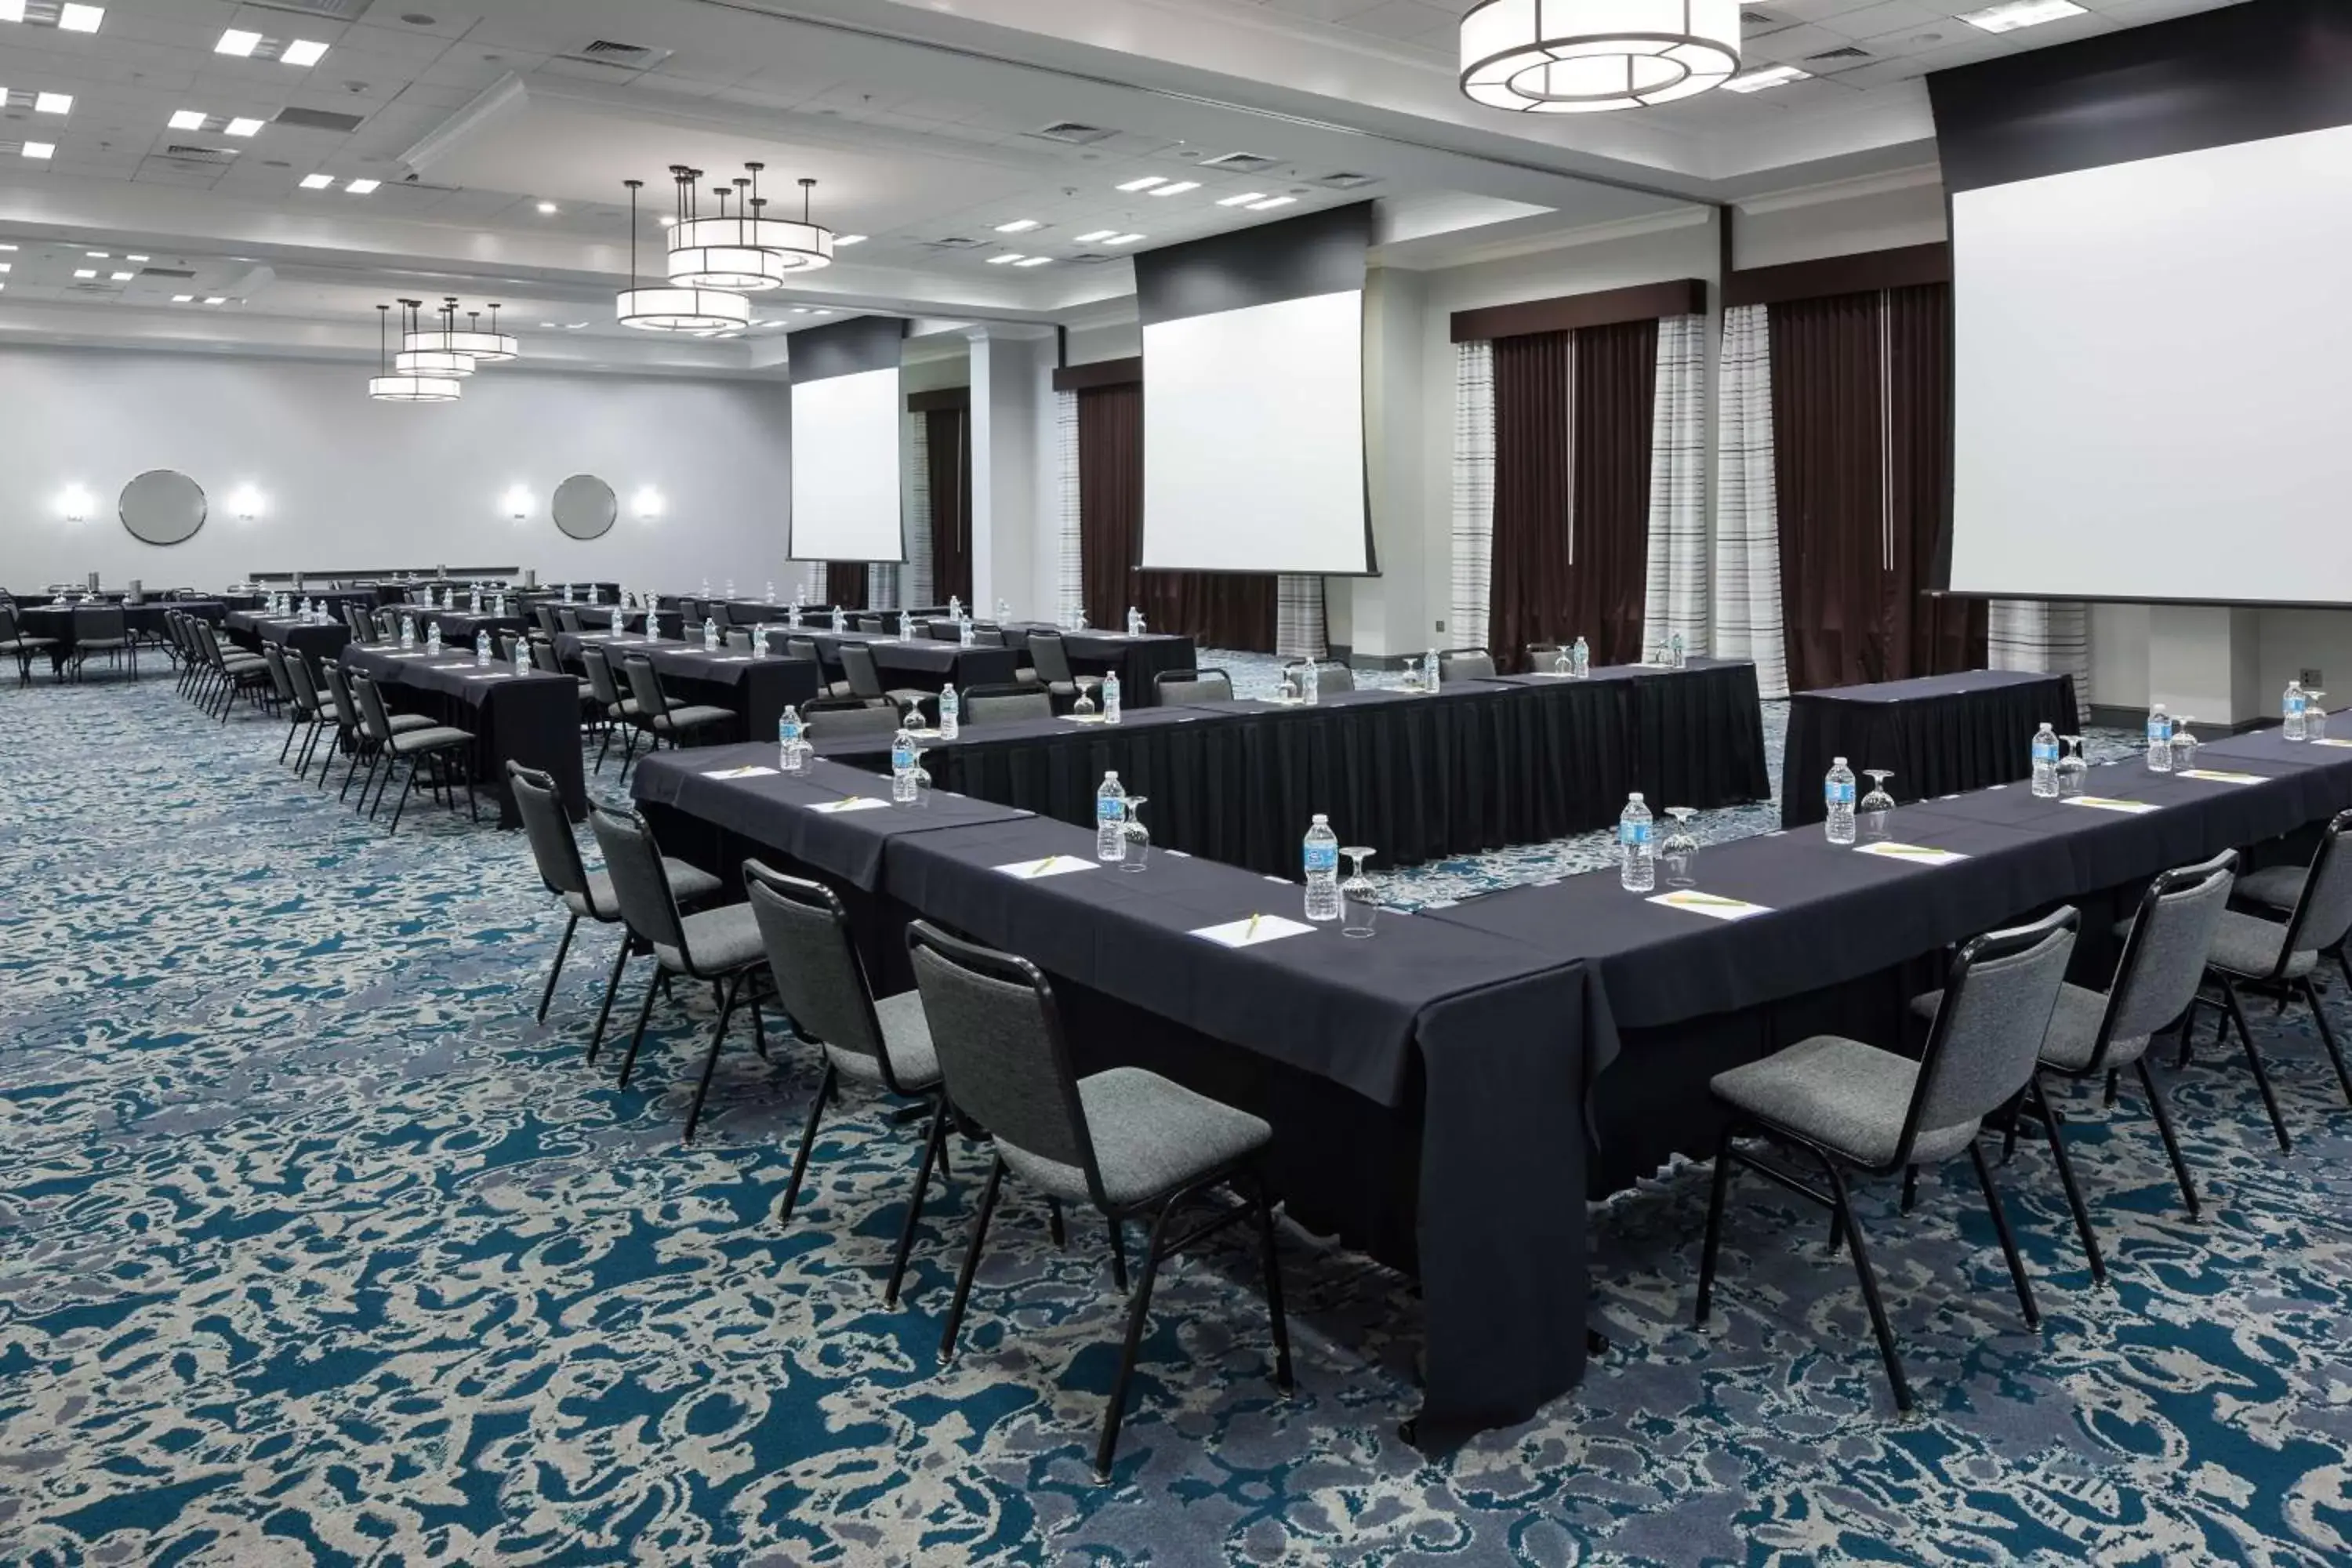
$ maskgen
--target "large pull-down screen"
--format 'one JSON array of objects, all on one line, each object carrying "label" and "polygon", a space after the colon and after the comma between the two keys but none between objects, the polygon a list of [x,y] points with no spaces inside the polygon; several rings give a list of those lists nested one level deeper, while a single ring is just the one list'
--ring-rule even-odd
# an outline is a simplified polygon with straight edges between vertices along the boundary
[{"label": "large pull-down screen", "polygon": [[789,556],[803,561],[893,563],[904,560],[899,444],[903,423],[899,365],[906,323],[896,319],[861,318],[793,333],[791,342],[792,494]]}]

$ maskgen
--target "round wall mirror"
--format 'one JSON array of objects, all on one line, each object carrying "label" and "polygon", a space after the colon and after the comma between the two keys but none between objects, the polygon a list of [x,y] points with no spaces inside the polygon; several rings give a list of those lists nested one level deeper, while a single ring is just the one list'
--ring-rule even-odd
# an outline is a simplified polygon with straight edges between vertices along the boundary
[{"label": "round wall mirror", "polygon": [[560,530],[575,540],[589,541],[601,537],[612,528],[618,515],[615,493],[606,482],[593,475],[582,474],[567,478],[555,490],[552,500],[552,517]]},{"label": "round wall mirror", "polygon": [[125,528],[140,541],[165,547],[184,542],[197,532],[206,519],[208,508],[205,490],[192,479],[174,470],[160,469],[141,474],[125,486],[120,499],[120,517]]}]

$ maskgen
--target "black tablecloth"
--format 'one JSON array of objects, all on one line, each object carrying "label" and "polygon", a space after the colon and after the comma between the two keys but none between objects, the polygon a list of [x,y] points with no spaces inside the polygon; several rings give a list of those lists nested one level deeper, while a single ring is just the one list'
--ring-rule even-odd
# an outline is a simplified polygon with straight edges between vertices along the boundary
[{"label": "black tablecloth", "polygon": [[585,816],[586,801],[580,741],[578,688],[572,677],[541,673],[515,676],[509,664],[476,665],[470,653],[449,649],[438,658],[351,644],[341,649],[340,662],[378,682],[391,710],[415,710],[474,734],[470,776],[491,788],[499,803],[500,826],[520,826],[520,818],[508,784],[504,763],[513,759],[554,777],[568,809],[576,819]]},{"label": "black tablecloth", "polygon": [[1028,636],[1038,631],[1061,635],[1066,653],[1076,674],[1106,675],[1116,670],[1120,682],[1123,708],[1143,708],[1158,704],[1155,677],[1160,672],[1192,670],[1199,665],[1195,639],[1189,635],[1149,632],[1138,637],[1100,630],[1068,631],[1045,621],[1011,624],[1001,628],[1006,645],[1025,655]]},{"label": "black tablecloth", "polygon": [[805,637],[815,645],[829,679],[840,679],[840,646],[852,642],[867,647],[874,657],[877,671],[886,687],[917,688],[935,691],[950,683],[966,691],[976,686],[1011,684],[1016,679],[1020,657],[1006,646],[964,646],[921,637],[903,642],[892,635],[809,631],[771,630],[768,640],[772,649],[782,652],[790,637]]},{"label": "black tablecloth", "polygon": [[2043,721],[2063,734],[2073,731],[2078,711],[2071,677],[2034,672],[1984,670],[1797,693],[1790,699],[1780,795],[1784,827],[1817,824],[1825,818],[1823,782],[1835,758],[1843,755],[1858,775],[1868,767],[1892,770],[1889,791],[1899,803],[2030,778],[2032,736]]},{"label": "black tablecloth", "polygon": [[524,633],[534,624],[520,614],[496,615],[486,611],[478,614],[467,611],[420,610],[416,614],[418,635],[422,637],[433,624],[440,625],[444,644],[471,649],[478,631],[490,632],[494,648],[499,632]]},{"label": "black tablecloth", "polygon": [[[191,601],[152,601],[137,605],[110,604],[81,607],[121,608],[129,632],[152,638],[163,637],[168,612],[177,609],[218,625],[228,611],[220,600],[194,600]],[[57,645],[48,651],[54,662],[61,666],[70,660],[78,640],[74,621],[75,605],[19,605],[14,611],[22,636],[49,638]]]},{"label": "black tablecloth", "polygon": [[259,611],[228,611],[223,620],[230,638],[249,650],[258,652],[264,640],[302,651],[317,658],[332,659],[351,639],[350,628],[340,621],[319,624],[287,618],[272,617]]},{"label": "black tablecloth", "polygon": [[[1295,1212],[1419,1273],[1426,1313],[1424,1437],[1522,1419],[1572,1384],[1583,1367],[1586,1279],[1583,1241],[1582,1101],[1588,1071],[1614,1049],[1609,1022],[1580,964],[1544,957],[1518,944],[1400,914],[1370,942],[1349,941],[1332,927],[1238,951],[1191,933],[1255,913],[1297,913],[1298,891],[1228,866],[1157,851],[1139,875],[1107,868],[1020,879],[995,868],[1057,854],[1091,861],[1091,834],[1034,816],[928,830],[907,807],[820,817],[829,833],[879,835],[882,889],[895,904],[1033,959],[1053,975],[1082,1070],[1135,1058],[1268,1115],[1277,1131],[1271,1160],[1277,1188]],[[759,829],[788,855],[805,829],[775,815],[811,815],[793,797],[828,795],[846,774],[803,785],[772,778],[714,781],[699,764],[766,754],[759,747],[660,760],[636,784],[640,797]],[[859,871],[865,858],[819,850]]]},{"label": "black tablecloth", "polygon": [[818,668],[810,660],[729,650],[713,656],[697,644],[629,637],[615,639],[607,632],[561,633],[553,641],[560,658],[570,667],[585,670],[578,653],[584,642],[605,647],[616,682],[625,694],[625,658],[635,653],[649,658],[674,703],[727,707],[739,715],[740,726],[730,740],[752,742],[774,740],[783,708],[814,700],[820,692]]}]

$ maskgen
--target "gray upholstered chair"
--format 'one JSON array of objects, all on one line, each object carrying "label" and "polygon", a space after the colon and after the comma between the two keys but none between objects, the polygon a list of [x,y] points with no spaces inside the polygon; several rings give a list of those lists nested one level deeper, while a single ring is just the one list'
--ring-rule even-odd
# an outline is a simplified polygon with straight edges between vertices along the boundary
[{"label": "gray upholstered chair", "polygon": [[137,642],[129,629],[126,612],[120,605],[87,605],[75,607],[71,617],[74,628],[73,668],[76,679],[79,679],[84,664],[92,654],[104,653],[116,666],[127,656],[134,681],[138,678]]},{"label": "gray upholstered chair", "polygon": [[[324,665],[322,671],[340,746],[349,757],[345,779],[337,799],[345,799],[357,774],[358,763],[363,754],[373,759],[379,753],[368,732],[362,710],[351,685],[351,674],[339,663]],[[433,727],[433,720],[419,713],[386,713],[386,722],[394,731],[407,732]],[[321,767],[320,784],[323,790],[331,772],[334,752],[331,749]],[[365,803],[366,792],[362,789],[362,805]]]},{"label": "gray upholstered chair", "polygon": [[1552,642],[1530,642],[1525,646],[1530,669],[1549,671],[1561,649],[1561,645]]},{"label": "gray upholstered chair", "polygon": [[1026,640],[1026,647],[1035,680],[1055,699],[1075,699],[1077,693],[1076,676],[1068,659],[1063,637],[1057,632],[1031,632]]},{"label": "gray upholstered chair", "polygon": [[579,650],[589,688],[589,700],[603,712],[604,732],[593,771],[599,773],[609,750],[610,740],[616,728],[625,726],[629,731],[625,760],[633,753],[638,713],[636,700],[623,693],[614,679],[606,649],[596,643],[582,642]]},{"label": "gray upholstered chair", "polygon": [[747,627],[730,627],[722,632],[723,644],[730,652],[748,653],[754,651],[752,631]]},{"label": "gray upholstered chair", "polygon": [[1053,715],[1052,700],[1041,689],[1022,690],[1017,688],[1000,687],[970,692],[962,701],[961,717],[963,722],[977,723],[1033,719],[1050,719]]},{"label": "gray upholstered chair", "polygon": [[836,647],[852,695],[868,703],[887,703],[901,712],[910,706],[918,706],[936,694],[914,688],[885,688],[872,649],[860,643],[843,642]]},{"label": "gray upholstered chair", "polygon": [[[404,807],[416,783],[419,770],[428,760],[435,765],[434,784],[449,797],[454,773],[462,773],[473,821],[479,819],[470,765],[457,767],[461,751],[469,765],[473,734],[459,728],[435,724],[396,730],[373,680],[355,671],[351,677],[353,694],[357,700],[363,731],[373,747],[367,781],[373,782],[379,759],[385,766],[385,777],[368,813],[373,819],[401,761],[410,764],[389,830],[394,835]],[[362,804],[366,802],[367,783],[362,784]]]},{"label": "gray upholstered chair", "polygon": [[[331,717],[320,694],[310,656],[299,650],[288,649],[282,659],[293,691],[289,707],[290,717],[288,740],[290,743],[296,729],[305,730],[303,744],[294,762],[299,777],[305,776],[321,732],[331,724]],[[286,748],[282,744],[280,762],[285,761]]]},{"label": "gray upholstered chair", "polygon": [[55,638],[25,635],[18,626],[13,605],[0,604],[0,653],[16,658],[18,664],[20,685],[30,685],[32,659],[37,655],[47,653],[57,647]]},{"label": "gray upholstered chair", "polygon": [[[275,702],[280,711],[290,711],[293,704],[294,692],[290,678],[286,668],[285,650],[281,645],[265,640],[262,648],[262,658],[269,677]],[[289,742],[293,738],[289,731]]]},{"label": "gray upholstered chair", "polygon": [[711,983],[723,1000],[686,1122],[684,1140],[690,1142],[698,1125],[720,1047],[738,1004],[749,1004],[759,1052],[766,1056],[764,1027],[759,1008],[758,973],[766,964],[760,931],[749,905],[738,903],[682,914],[651,829],[635,811],[621,813],[599,806],[591,808],[590,824],[602,849],[623,923],[630,936],[655,958],[658,969],[649,980],[618,1079],[621,1087],[627,1087],[654,1001],[664,977],[672,974]]},{"label": "gray upholstered chair", "polygon": [[551,637],[560,632],[579,633],[583,629],[581,610],[576,607],[565,605],[554,607],[552,612],[553,626],[541,626]]},{"label": "gray upholstered chair", "polygon": [[1191,671],[1160,671],[1155,676],[1154,686],[1160,705],[1174,705],[1195,702],[1233,700],[1234,691],[1229,673],[1221,668],[1213,668]]},{"label": "gray upholstered chair", "polygon": [[[537,1009],[536,1019],[543,1024],[557,981],[579,921],[583,918],[607,924],[621,923],[621,908],[609,874],[586,870],[555,780],[548,773],[509,759],[507,774],[543,886],[562,900],[570,913]],[[719,879],[680,860],[665,858],[660,864],[674,900],[681,906],[698,905],[721,892]],[[633,952],[625,932],[608,980],[589,1047],[591,1060],[601,1042],[624,967]]]},{"label": "gray upholstered chair", "polygon": [[2352,1101],[2352,1075],[2313,980],[2322,954],[2342,946],[2352,931],[2352,811],[2346,810],[2326,825],[2315,858],[2298,883],[2256,872],[2248,897],[2273,900],[2294,888],[2294,900],[2280,921],[2232,909],[2222,917],[2205,966],[2205,980],[2220,991],[2222,1014],[2214,1037],[2218,1046],[2234,1024],[2283,1151],[2291,1148],[2291,1140],[2244,1015],[2242,994],[2247,990],[2275,1000],[2282,1010],[2291,1001],[2307,1005],[2348,1101]]},{"label": "gray upholstered chair", "polygon": [[[1734,1165],[1742,1165],[1833,1210],[1832,1246],[1850,1237],[1857,1276],[1898,1408],[1907,1413],[1914,1402],[1850,1198],[1846,1172],[1882,1176],[1968,1154],[1972,1162],[2028,1326],[2039,1328],[2039,1313],[1998,1192],[1978,1140],[1983,1120],[2014,1102],[2031,1086],[2073,951],[2079,916],[2067,907],[2030,925],[1978,936],[1958,953],[1919,1061],[1845,1037],[1815,1036],[1711,1079],[1712,1092],[1729,1115],[1718,1142],[1695,1314],[1703,1325],[1708,1317],[1727,1194]],[[1828,1178],[1828,1194],[1775,1161],[1737,1146],[1736,1138],[1753,1134],[1808,1153]]]},{"label": "gray upholstered chair", "polygon": [[[2062,987],[2044,1041],[2029,1102],[2054,1149],[2063,1139],[2059,1121],[2048,1105],[2042,1073],[2079,1080],[2105,1078],[2111,1100],[2120,1069],[2136,1068],[2190,1217],[2199,1215],[2199,1199],[2177,1141],[2168,1105],[2146,1061],[2155,1035],[2176,1025],[2186,1030],[2206,961],[2231,896],[2237,855],[2228,850],[2202,863],[2164,872],[2143,893],[2111,984],[2105,992],[2068,984]],[[2076,1194],[2069,1192],[2095,1279],[2105,1279],[2105,1265],[2089,1218]],[[1912,1010],[1932,1021],[1945,994],[1940,990],[1914,999]]]},{"label": "gray upholstered chair", "polygon": [[[984,1130],[994,1150],[990,1173],[974,1218],[940,1348],[942,1361],[951,1356],[1000,1188],[1008,1171],[1054,1201],[1091,1205],[1109,1221],[1117,1279],[1125,1286],[1124,1224],[1148,1220],[1150,1237],[1129,1304],[1125,1339],[1095,1458],[1097,1476],[1108,1479],[1158,1267],[1163,1258],[1239,1220],[1255,1219],[1258,1230],[1279,1387],[1289,1390],[1292,1372],[1269,1198],[1258,1163],[1273,1134],[1266,1122],[1141,1068],[1119,1066],[1079,1078],[1074,1073],[1054,997],[1042,973],[1025,960],[957,940],[919,919],[908,928],[912,963],[950,1102],[961,1122]],[[1223,1186],[1241,1198],[1188,1232],[1172,1234],[1170,1221],[1185,1201]]]},{"label": "gray upholstered chair", "polygon": [[1355,690],[1355,684],[1350,668],[1335,662],[1302,659],[1285,667],[1285,678],[1295,685],[1302,679],[1302,671],[1312,670],[1319,697]]},{"label": "gray upholstered chair", "polygon": [[[2302,899],[2308,877],[2308,868],[2282,864],[2241,875],[2233,888],[2232,898],[2240,905],[2284,917],[2291,914]],[[2333,954],[2348,987],[2352,985],[2352,939],[2336,942]]]},{"label": "gray upholstered chair", "polygon": [[806,659],[816,666],[821,697],[849,697],[853,695],[849,682],[845,679],[829,679],[826,665],[818,644],[813,638],[792,634],[784,639],[787,657]]},{"label": "gray upholstered chair", "polygon": [[842,1082],[932,1107],[930,1123],[886,1287],[885,1302],[896,1304],[932,1168],[943,1158],[947,1114],[939,1092],[940,1075],[920,996],[913,990],[877,999],[850,936],[847,915],[838,897],[824,885],[789,877],[753,858],[743,865],[744,885],[761,936],[778,1003],[800,1035],[821,1047],[825,1063],[776,1218],[780,1226],[788,1223],[795,1207],[824,1109]]},{"label": "gray upholstered chair", "polygon": [[1484,647],[1466,649],[1441,649],[1438,654],[1441,681],[1496,678],[1496,668],[1493,655]]},{"label": "gray upholstered chair", "polygon": [[803,716],[811,742],[826,742],[869,737],[889,740],[903,722],[903,716],[895,710],[857,705],[835,707],[829,703],[854,700],[821,699],[802,707]]},{"label": "gray upholstered chair", "polygon": [[[731,709],[706,704],[671,705],[648,657],[632,654],[624,658],[624,669],[638,710],[635,721],[649,737],[649,752],[666,739],[675,747],[723,725],[732,725],[738,717]],[[623,772],[627,772],[628,759],[625,758]]]}]

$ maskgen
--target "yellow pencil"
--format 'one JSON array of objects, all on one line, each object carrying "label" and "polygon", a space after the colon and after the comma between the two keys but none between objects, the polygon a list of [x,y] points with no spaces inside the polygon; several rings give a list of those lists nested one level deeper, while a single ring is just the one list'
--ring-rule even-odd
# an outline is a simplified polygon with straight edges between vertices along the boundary
[{"label": "yellow pencil", "polygon": [[1250,919],[1244,935],[1244,942],[1254,939],[1256,929],[1257,930],[1261,916],[1254,913]]}]

